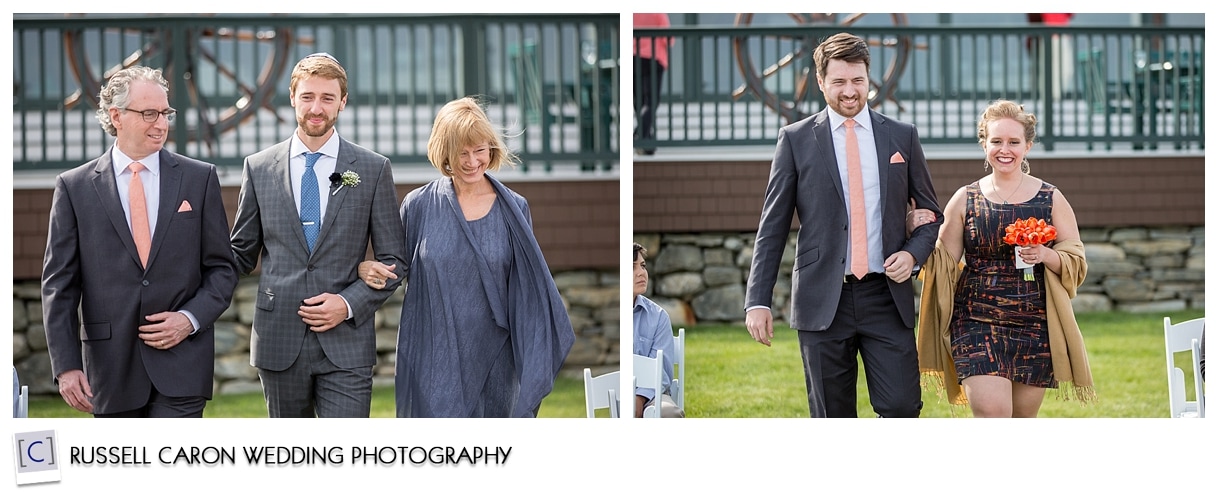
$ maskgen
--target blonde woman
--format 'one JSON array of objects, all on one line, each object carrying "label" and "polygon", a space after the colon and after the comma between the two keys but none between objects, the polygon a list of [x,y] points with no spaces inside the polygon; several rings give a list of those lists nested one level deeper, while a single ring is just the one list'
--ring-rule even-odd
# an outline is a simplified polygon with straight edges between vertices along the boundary
[{"label": "blonde woman", "polygon": [[[1046,389],[1069,385],[1069,394],[1085,402],[1095,397],[1083,342],[1069,302],[1086,275],[1086,264],[1075,215],[1063,194],[1055,186],[1031,175],[1027,156],[1036,137],[1036,117],[1011,101],[997,101],[983,111],[978,126],[978,137],[986,157],[983,166],[989,174],[957,190],[945,208],[938,243],[926,265],[920,318],[919,355],[921,370],[944,383],[952,403],[969,405],[975,417],[1037,417]],[[1018,252],[1003,240],[1005,228],[1017,219],[1040,218],[1057,229],[1056,241],[1024,248]],[[1015,263],[1016,255],[1031,267],[1031,279]]]},{"label": "blonde woman", "polygon": [[[443,176],[407,194],[400,208],[406,243],[406,291],[399,328],[396,373],[397,417],[535,417],[542,399],[548,394],[574,339],[571,323],[532,230],[529,206],[524,198],[487,173],[515,160],[476,100],[467,97],[447,103],[437,114],[428,146],[428,158]],[[369,286],[378,287],[395,278],[392,267],[376,262],[363,262],[359,274]]]}]

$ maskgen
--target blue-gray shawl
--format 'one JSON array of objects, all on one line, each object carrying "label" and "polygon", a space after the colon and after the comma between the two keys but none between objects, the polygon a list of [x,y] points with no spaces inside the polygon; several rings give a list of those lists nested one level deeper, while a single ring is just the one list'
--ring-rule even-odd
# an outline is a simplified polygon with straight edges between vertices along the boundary
[{"label": "blue-gray shawl", "polygon": [[[471,364],[461,364],[458,349],[444,331],[460,329],[447,325],[445,312],[463,308],[441,293],[474,290],[480,286],[452,285],[451,278],[443,272],[427,272],[424,265],[416,264],[424,239],[428,239],[429,254],[434,255],[437,247],[443,247],[445,254],[468,258],[479,271],[481,290],[488,298],[495,324],[508,332],[515,362],[515,375],[521,387],[511,413],[512,417],[535,417],[542,400],[552,389],[555,378],[574,342],[574,333],[562,300],[534,235],[527,201],[488,174],[488,178],[497,193],[496,206],[503,210],[510,239],[504,246],[512,249],[512,264],[506,286],[495,282],[496,277],[478,250],[457,200],[450,177],[440,178],[409,193],[403,201],[401,210],[407,245],[407,284],[398,341],[399,350],[397,397],[400,416],[404,405],[431,410],[415,410],[425,416],[466,416],[478,401],[481,385],[463,384],[461,371]],[[424,224],[429,221],[442,221],[427,228],[432,231],[443,230],[446,236],[442,242],[423,237]],[[410,368],[425,368],[429,374],[425,382]],[[446,399],[438,409],[430,401],[411,400]]]}]

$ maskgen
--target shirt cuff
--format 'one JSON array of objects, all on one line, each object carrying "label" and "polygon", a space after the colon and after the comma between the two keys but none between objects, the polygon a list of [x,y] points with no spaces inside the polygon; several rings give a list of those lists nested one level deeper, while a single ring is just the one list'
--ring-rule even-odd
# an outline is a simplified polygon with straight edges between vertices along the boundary
[{"label": "shirt cuff", "polygon": [[757,305],[759,306],[750,306],[745,309],[746,313],[753,310],[760,309],[767,309],[767,310],[771,309],[767,306]]},{"label": "shirt cuff", "polygon": [[192,330],[190,335],[194,335],[198,332],[200,328],[200,324],[196,317],[190,312],[185,310],[179,311],[179,312],[185,315],[192,324]]},{"label": "shirt cuff", "polygon": [[655,390],[650,388],[636,388],[636,396],[643,396],[649,402],[655,399]]},{"label": "shirt cuff", "polygon": [[347,308],[347,315],[345,320],[349,320],[353,318],[353,311],[348,301],[340,294],[336,294],[343,300]]}]

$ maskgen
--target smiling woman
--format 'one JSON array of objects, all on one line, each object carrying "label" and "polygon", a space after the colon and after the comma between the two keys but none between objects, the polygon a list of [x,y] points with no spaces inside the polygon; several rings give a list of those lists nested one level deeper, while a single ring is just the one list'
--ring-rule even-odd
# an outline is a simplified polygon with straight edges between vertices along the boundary
[{"label": "smiling woman", "polygon": [[[987,107],[978,124],[978,139],[986,154],[985,167],[992,169],[988,180],[981,179],[958,189],[946,206],[937,248],[926,263],[919,338],[921,369],[944,385],[953,404],[968,404],[976,417],[1037,417],[1047,388],[1059,388],[1082,403],[1095,399],[1091,373],[1081,333],[1070,302],[1087,275],[1087,265],[1074,212],[1058,188],[1031,175],[1026,156],[1036,136],[1036,117],[1013,102],[999,100]],[[1018,219],[1035,218],[1041,225],[1055,228],[1058,236],[1050,243],[1016,247],[1003,241],[1006,229]],[[1026,274],[1020,262],[1032,266]]]},{"label": "smiling woman", "polygon": [[[443,176],[409,193],[402,202],[401,217],[406,239],[406,271],[408,286],[400,320],[396,366],[396,400],[398,417],[536,417],[543,398],[550,393],[564,360],[575,339],[566,309],[533,233],[531,213],[527,201],[488,173],[516,160],[476,100],[465,98],[450,102],[438,111],[428,145],[428,157]],[[364,261],[359,268],[361,278],[373,289],[383,289],[387,278],[397,278],[392,265]]]}]

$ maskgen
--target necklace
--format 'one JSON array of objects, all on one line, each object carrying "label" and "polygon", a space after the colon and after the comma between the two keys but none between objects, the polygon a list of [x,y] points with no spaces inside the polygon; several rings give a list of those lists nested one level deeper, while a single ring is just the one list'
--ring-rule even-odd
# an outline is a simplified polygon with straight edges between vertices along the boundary
[{"label": "necklace", "polygon": [[1003,204],[1009,204],[1009,198],[1015,194],[1022,186],[1026,174],[1021,172],[1021,178],[1015,190],[1010,193],[1004,198],[1001,195],[997,187],[995,179],[993,175],[991,175],[991,184],[996,194],[999,198],[1003,198]]}]

